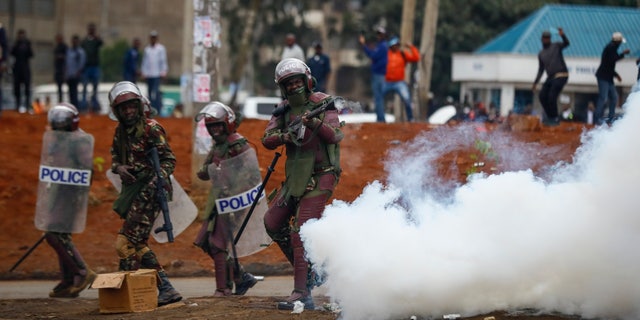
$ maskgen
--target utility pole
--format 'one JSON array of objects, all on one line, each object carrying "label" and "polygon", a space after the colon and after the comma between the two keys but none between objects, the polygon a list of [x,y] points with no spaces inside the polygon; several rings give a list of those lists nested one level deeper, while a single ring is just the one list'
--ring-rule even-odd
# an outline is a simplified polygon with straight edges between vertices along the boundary
[{"label": "utility pole", "polygon": [[[203,0],[201,1],[185,1],[185,35],[186,43],[183,49],[190,54],[182,55],[192,58],[183,60],[184,79],[186,83],[184,95],[185,111],[185,116],[194,116],[208,103],[219,99],[218,85],[219,71],[219,51],[222,43],[221,36],[220,0]],[[208,184],[196,177],[197,168],[203,163],[212,143],[203,121],[194,124],[194,131],[191,173],[192,188],[197,189],[208,188]]]},{"label": "utility pole", "polygon": [[[414,31],[413,22],[415,18],[415,12],[416,0],[403,0],[403,7],[400,39],[401,45],[406,42],[412,42]],[[403,103],[399,97],[396,96],[394,106],[394,114],[397,122],[401,122],[403,118],[406,119],[406,115],[404,111],[404,107]],[[409,85],[411,82],[411,66],[407,65],[405,72],[405,80]]]},{"label": "utility pole", "polygon": [[430,86],[430,82],[432,77],[432,70],[435,44],[439,5],[439,0],[426,0],[423,22],[420,51],[420,60],[418,64],[419,71],[418,90],[418,119],[426,119],[428,112]]}]

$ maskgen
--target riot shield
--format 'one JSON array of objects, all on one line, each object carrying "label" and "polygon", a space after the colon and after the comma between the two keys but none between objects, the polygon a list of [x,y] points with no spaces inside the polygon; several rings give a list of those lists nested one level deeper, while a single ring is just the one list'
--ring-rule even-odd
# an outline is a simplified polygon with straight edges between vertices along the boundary
[{"label": "riot shield", "polygon": [[[198,213],[198,209],[172,174],[170,177],[173,189],[172,201],[168,202],[168,205],[171,221],[173,228],[173,234],[175,238],[186,229],[195,219]],[[156,233],[152,231],[164,224],[164,218],[162,214],[159,214],[155,220],[153,225],[151,234],[156,241],[160,243],[168,242],[168,237],[166,232]],[[119,193],[122,187],[120,176],[114,173],[110,170],[107,170],[106,176]]]},{"label": "riot shield", "polygon": [[66,233],[78,233],[84,230],[86,223],[86,216],[92,171],[94,140],[93,136],[81,130],[77,130],[72,132],[51,130],[44,133],[43,138],[39,176],[38,195],[34,223],[37,229],[44,231]]},{"label": "riot shield", "polygon": [[264,249],[271,241],[265,230],[263,219],[268,207],[264,192],[258,195],[261,183],[261,177],[255,149],[251,148],[233,158],[221,161],[218,165],[210,164],[208,170],[212,185],[211,193],[216,199],[215,203],[217,211],[216,224],[227,228],[226,233],[229,237],[229,253],[234,249],[230,246],[234,243],[234,238],[248,214],[253,201],[258,201],[241,237],[236,245],[235,251],[237,257],[247,256]]}]

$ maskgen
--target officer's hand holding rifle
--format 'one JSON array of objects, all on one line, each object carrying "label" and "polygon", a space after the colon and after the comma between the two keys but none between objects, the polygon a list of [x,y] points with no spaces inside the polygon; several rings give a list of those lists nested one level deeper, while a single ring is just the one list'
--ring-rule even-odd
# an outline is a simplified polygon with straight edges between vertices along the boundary
[{"label": "officer's hand holding rifle", "polygon": [[[342,106],[343,100],[341,97],[336,97],[326,101],[320,106],[312,110],[307,111],[303,114],[292,121],[287,128],[287,132],[283,134],[283,142],[288,143],[292,142],[295,143],[303,139],[307,127],[314,130],[320,126],[322,121],[316,117],[328,110],[337,109],[336,104]],[[285,113],[289,110],[290,106],[287,103],[286,105],[282,105],[276,108],[273,113],[274,116],[279,116]]]}]

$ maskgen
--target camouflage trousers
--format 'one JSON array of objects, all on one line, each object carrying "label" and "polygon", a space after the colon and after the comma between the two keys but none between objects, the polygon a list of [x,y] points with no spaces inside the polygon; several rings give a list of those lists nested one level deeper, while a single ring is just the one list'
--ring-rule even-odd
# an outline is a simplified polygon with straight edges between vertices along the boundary
[{"label": "camouflage trousers", "polygon": [[127,212],[123,225],[119,232],[122,235],[129,241],[127,245],[135,250],[135,254],[131,255],[126,258],[120,260],[120,270],[136,270],[140,268],[163,270],[154,252],[148,246],[148,241],[154,222],[160,211],[159,203],[156,200],[156,190],[152,188],[144,187],[136,198]]}]

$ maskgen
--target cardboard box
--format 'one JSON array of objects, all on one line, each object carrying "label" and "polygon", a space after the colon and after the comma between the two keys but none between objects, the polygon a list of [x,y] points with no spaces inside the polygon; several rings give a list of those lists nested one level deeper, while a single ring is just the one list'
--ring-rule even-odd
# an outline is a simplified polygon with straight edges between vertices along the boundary
[{"label": "cardboard box", "polygon": [[91,287],[99,290],[99,305],[100,313],[115,313],[138,312],[155,310],[157,307],[157,283],[159,280],[156,270],[152,269],[140,269],[136,271],[127,271],[102,274],[98,274]]}]

